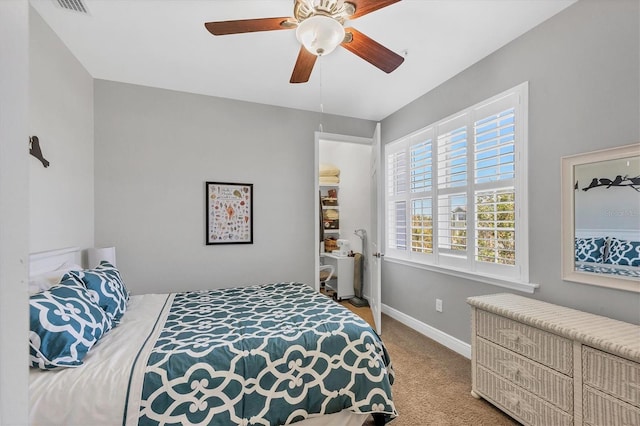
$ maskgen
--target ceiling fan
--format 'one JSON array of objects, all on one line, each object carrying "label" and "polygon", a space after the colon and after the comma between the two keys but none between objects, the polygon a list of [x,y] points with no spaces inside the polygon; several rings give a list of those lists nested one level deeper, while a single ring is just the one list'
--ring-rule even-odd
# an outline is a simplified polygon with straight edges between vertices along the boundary
[{"label": "ceiling fan", "polygon": [[293,17],[279,17],[209,22],[205,23],[206,29],[215,36],[264,31],[296,29],[296,36],[302,45],[289,83],[303,83],[308,81],[318,56],[328,55],[339,45],[387,73],[394,71],[405,59],[352,27],[344,27],[345,21],[355,19],[400,1],[401,0],[294,0]]}]

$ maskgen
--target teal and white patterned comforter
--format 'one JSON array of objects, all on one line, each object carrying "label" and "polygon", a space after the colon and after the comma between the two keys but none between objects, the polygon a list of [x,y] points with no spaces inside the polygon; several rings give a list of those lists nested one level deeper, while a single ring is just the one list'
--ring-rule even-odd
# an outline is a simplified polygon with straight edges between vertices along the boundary
[{"label": "teal and white patterned comforter", "polygon": [[145,366],[141,393],[132,388],[129,393],[135,402],[127,405],[125,419],[135,417],[131,410],[137,410],[138,425],[280,425],[346,409],[361,413],[385,413],[388,420],[396,416],[391,389],[394,377],[389,357],[380,338],[367,323],[330,299],[299,283],[280,283],[249,287],[170,294],[147,344],[148,350],[139,354],[134,370]]}]

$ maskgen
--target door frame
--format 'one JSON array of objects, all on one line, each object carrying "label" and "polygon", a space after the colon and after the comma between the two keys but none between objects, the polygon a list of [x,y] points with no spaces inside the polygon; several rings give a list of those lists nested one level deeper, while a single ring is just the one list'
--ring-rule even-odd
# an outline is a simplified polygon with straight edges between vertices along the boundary
[{"label": "door frame", "polygon": [[384,219],[384,198],[383,194],[384,180],[384,162],[381,150],[382,143],[381,138],[381,124],[377,122],[376,127],[372,140],[372,150],[370,170],[371,190],[371,197],[370,201],[372,234],[375,232],[374,237],[370,238],[371,250],[371,266],[369,270],[370,278],[370,303],[376,329],[377,333],[382,335],[382,306],[381,295],[382,279],[381,272],[384,253],[383,245]]},{"label": "door frame", "polygon": [[367,145],[373,147],[373,136],[369,138],[365,137],[354,136],[316,131],[314,135],[314,213],[314,236],[313,240],[314,246],[313,252],[314,254],[314,290],[320,291],[320,284],[318,279],[320,263],[320,247],[319,240],[320,234],[319,230],[320,224],[320,218],[318,213],[320,208],[320,201],[317,195],[320,189],[319,184],[319,146],[320,140],[339,142],[354,143]]}]

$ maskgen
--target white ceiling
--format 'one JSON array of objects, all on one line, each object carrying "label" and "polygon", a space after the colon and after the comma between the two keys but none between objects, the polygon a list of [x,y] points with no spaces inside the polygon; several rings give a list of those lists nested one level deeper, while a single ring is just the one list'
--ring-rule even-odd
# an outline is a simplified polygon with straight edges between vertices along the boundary
[{"label": "white ceiling", "polygon": [[321,104],[325,113],[375,120],[382,119],[570,5],[576,0],[404,0],[347,23],[397,53],[406,55],[405,63],[388,75],[342,48],[318,60],[308,83],[292,85],[288,82],[300,48],[293,31],[275,31],[213,37],[203,26],[208,21],[292,16],[293,0],[84,0],[89,15],[62,9],[55,0],[30,0],[33,6],[94,78],[162,88],[320,112]]}]

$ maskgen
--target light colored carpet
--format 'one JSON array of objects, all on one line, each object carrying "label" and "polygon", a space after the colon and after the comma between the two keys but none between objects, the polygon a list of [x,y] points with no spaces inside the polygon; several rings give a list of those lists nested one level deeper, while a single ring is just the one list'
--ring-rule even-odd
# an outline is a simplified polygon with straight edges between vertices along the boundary
[{"label": "light colored carpet", "polygon": [[[469,360],[395,320],[383,314],[383,330],[382,337],[389,352],[396,376],[392,387],[394,399],[399,416],[391,422],[389,426],[466,425],[485,425],[489,426],[510,425],[519,424],[484,400],[477,400],[470,395],[471,385],[471,365]],[[371,418],[365,425],[373,425]]]}]

